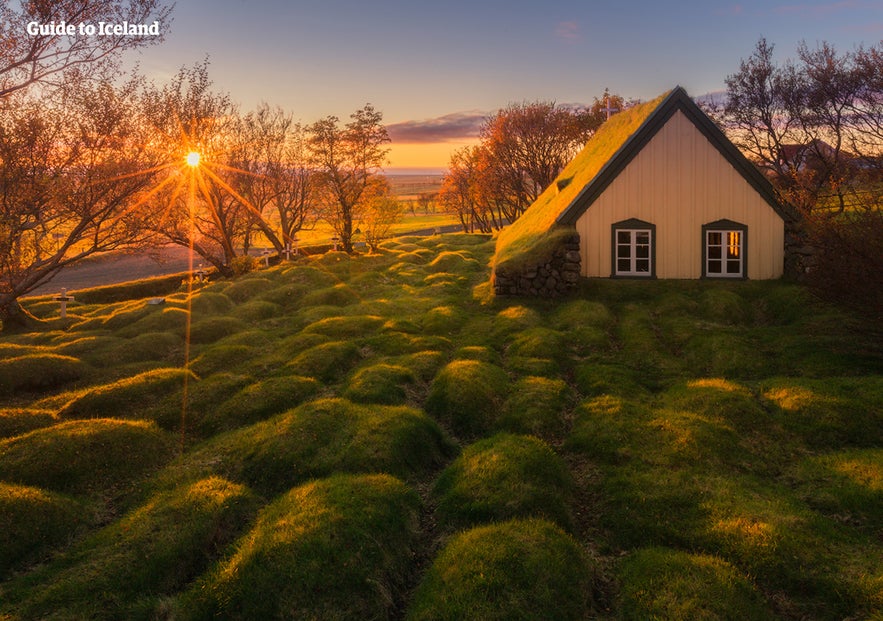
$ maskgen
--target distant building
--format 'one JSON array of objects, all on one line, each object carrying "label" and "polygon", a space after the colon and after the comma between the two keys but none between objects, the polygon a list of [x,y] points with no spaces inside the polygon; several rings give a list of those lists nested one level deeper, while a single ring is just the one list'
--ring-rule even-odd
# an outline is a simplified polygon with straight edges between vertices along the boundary
[{"label": "distant building", "polygon": [[586,277],[695,279],[700,278],[741,279],[773,279],[783,276],[786,222],[792,218],[789,208],[780,203],[769,181],[724,135],[680,86],[662,97],[619,113],[605,123],[555,181],[514,224],[499,235],[494,263],[494,284],[498,293],[554,294],[578,281],[574,274]]}]

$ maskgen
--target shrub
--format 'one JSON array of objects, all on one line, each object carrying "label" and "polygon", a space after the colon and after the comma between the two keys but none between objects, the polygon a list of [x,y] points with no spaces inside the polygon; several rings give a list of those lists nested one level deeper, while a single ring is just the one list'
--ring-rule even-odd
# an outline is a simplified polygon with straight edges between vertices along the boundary
[{"label": "shrub", "polygon": [[718,558],[661,548],[649,548],[634,552],[623,560],[619,569],[619,578],[622,586],[618,598],[620,619],[642,621],[649,619],[723,619],[765,620],[773,617],[762,596],[749,580],[728,563]]},{"label": "shrub", "polygon": [[291,373],[315,378],[324,382],[332,382],[340,379],[362,358],[356,345],[350,342],[334,341],[334,342],[319,344],[304,351],[294,358],[287,366]]},{"label": "shrub", "polygon": [[11,570],[39,559],[40,555],[73,539],[89,521],[89,512],[85,506],[73,499],[38,488],[0,483],[0,523],[4,524],[0,531],[0,577],[4,577]]},{"label": "shrub", "polygon": [[518,380],[514,386],[503,407],[499,426],[506,430],[517,433],[526,433],[548,438],[559,437],[566,428],[568,411],[572,400],[571,390],[563,380],[531,376]]},{"label": "shrub", "polygon": [[448,542],[435,559],[419,585],[407,614],[409,621],[480,619],[488,621],[494,620],[529,619],[567,620],[588,618],[593,608],[594,565],[588,560],[578,543],[554,525],[541,520],[515,520],[470,530],[455,536]]},{"label": "shrub", "polygon": [[106,495],[131,484],[169,460],[173,453],[174,440],[152,424],[142,422],[101,419],[85,421],[69,421],[0,442],[0,471],[7,482],[46,488],[61,493]]},{"label": "shrub", "polygon": [[262,266],[262,262],[260,258],[249,255],[243,255],[232,258],[230,262],[230,268],[235,276],[241,276],[248,273],[260,270]]},{"label": "shrub", "polygon": [[434,493],[439,499],[438,514],[450,528],[455,529],[514,518],[542,517],[557,523],[564,528],[571,528],[572,522],[569,506],[572,485],[566,465],[545,442],[533,437],[501,434],[472,444],[441,474],[434,487]]},{"label": "shrub", "polygon": [[182,616],[192,619],[232,618],[353,619],[382,619],[391,617],[412,571],[417,538],[419,500],[416,494],[399,481],[387,475],[346,476],[338,475],[292,489],[263,510],[249,533],[239,541],[235,554],[198,582],[181,600]]},{"label": "shrub", "polygon": [[380,363],[360,370],[353,376],[343,396],[353,401],[365,403],[374,403],[392,405],[404,403],[407,395],[406,387],[416,382],[416,377],[410,369],[402,366]]},{"label": "shrub", "polygon": [[154,618],[159,598],[176,593],[208,567],[225,545],[232,542],[256,511],[255,497],[244,487],[214,477],[152,497],[143,505],[87,539],[68,555],[40,572],[45,582],[38,588],[29,589],[18,608],[26,618],[42,618],[62,610],[68,618],[111,619],[130,618]]},{"label": "shrub", "polygon": [[0,395],[7,395],[17,393],[22,391],[33,392],[57,388],[81,379],[89,373],[89,367],[84,362],[74,357],[45,353],[39,353],[20,356],[0,361]]},{"label": "shrub", "polygon": [[437,467],[450,455],[452,448],[436,423],[418,410],[406,407],[357,405],[342,399],[323,399],[304,404],[290,411],[254,425],[218,436],[195,449],[165,473],[164,481],[190,480],[214,474],[245,482],[270,497],[310,478],[326,476],[336,472],[384,472],[403,478],[419,477]]},{"label": "shrub", "polygon": [[468,436],[477,435],[492,429],[496,423],[509,386],[508,375],[500,368],[491,364],[473,360],[457,360],[446,365],[436,376],[431,385],[429,394],[425,405],[427,411],[445,423],[450,424],[456,433]]},{"label": "shrub", "polygon": [[871,284],[883,282],[883,210],[879,209],[858,209],[835,216],[819,215],[810,220],[808,224],[810,242],[816,249],[811,270],[806,275],[807,281],[814,290],[827,299],[848,306],[878,321],[883,317],[883,292],[880,287]]}]

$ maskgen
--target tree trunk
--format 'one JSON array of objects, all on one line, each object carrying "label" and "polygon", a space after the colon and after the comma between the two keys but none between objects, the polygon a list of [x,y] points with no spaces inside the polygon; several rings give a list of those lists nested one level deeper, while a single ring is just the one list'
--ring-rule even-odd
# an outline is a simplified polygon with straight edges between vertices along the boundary
[{"label": "tree trunk", "polygon": [[27,331],[39,328],[44,322],[32,315],[20,305],[17,299],[7,294],[0,297],[0,330],[6,333]]}]

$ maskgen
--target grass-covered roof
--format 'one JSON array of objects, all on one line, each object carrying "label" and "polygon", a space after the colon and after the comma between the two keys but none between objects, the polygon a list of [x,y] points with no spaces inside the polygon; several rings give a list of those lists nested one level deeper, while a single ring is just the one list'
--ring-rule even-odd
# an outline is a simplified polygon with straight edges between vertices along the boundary
[{"label": "grass-covered roof", "polygon": [[500,233],[493,262],[495,271],[517,272],[529,265],[543,262],[556,247],[561,236],[571,234],[569,228],[670,118],[677,110],[683,112],[718,151],[728,160],[783,219],[793,218],[789,208],[780,202],[769,182],[693,101],[682,87],[677,87],[655,99],[625,110],[605,122],[583,149],[515,223]]},{"label": "grass-covered roof", "polygon": [[583,191],[601,172],[666,98],[666,94],[651,101],[635,106],[615,115],[605,122],[577,156],[568,164],[555,180],[537,199],[518,220],[499,234],[493,263],[496,270],[504,266],[516,269],[531,257],[541,257],[555,247],[557,238],[562,234],[555,226],[560,216],[579,198]]}]

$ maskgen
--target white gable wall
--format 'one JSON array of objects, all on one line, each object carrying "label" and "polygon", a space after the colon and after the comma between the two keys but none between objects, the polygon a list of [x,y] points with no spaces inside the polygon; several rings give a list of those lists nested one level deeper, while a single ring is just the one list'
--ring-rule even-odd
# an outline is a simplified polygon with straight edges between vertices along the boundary
[{"label": "white gable wall", "polygon": [[611,276],[612,242],[611,224],[634,218],[656,225],[655,249],[657,278],[686,279],[700,278],[702,273],[702,225],[724,219],[747,225],[747,266],[749,279],[779,278],[783,274],[784,251],[784,221],[679,109],[578,219],[576,227],[581,239],[582,276],[607,277]]}]

